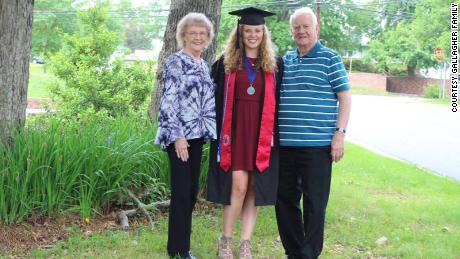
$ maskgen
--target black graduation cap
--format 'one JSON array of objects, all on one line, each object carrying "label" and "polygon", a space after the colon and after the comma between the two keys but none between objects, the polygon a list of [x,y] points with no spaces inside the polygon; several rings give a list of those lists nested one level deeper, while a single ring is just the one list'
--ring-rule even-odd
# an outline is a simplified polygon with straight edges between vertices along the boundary
[{"label": "black graduation cap", "polygon": [[264,17],[268,17],[276,14],[271,12],[265,11],[257,8],[251,7],[247,7],[249,8],[246,8],[229,12],[230,15],[233,15],[240,16],[240,19],[238,20],[237,31],[237,48],[239,48],[239,26],[240,24],[251,25],[260,25],[265,24],[265,20]]},{"label": "black graduation cap", "polygon": [[250,8],[246,8],[229,12],[230,15],[234,15],[242,17],[239,21],[240,24],[253,25],[260,25],[265,24],[265,22],[264,17],[268,17],[276,14],[266,11],[252,7],[248,7]]}]

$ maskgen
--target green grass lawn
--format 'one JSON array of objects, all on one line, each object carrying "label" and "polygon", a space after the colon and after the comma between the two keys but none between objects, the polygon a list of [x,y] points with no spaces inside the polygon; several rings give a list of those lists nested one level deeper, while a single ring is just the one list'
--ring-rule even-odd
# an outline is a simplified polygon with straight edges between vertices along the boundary
[{"label": "green grass lawn", "polygon": [[[375,154],[352,144],[347,144],[345,159],[334,166],[333,179],[326,223],[325,247],[321,258],[460,258],[460,183],[444,177],[437,176],[411,165]],[[71,234],[67,241],[57,244],[54,249],[45,251],[35,250],[30,255],[36,258],[54,257],[75,258],[167,258],[165,251],[167,235],[167,218],[162,218],[157,221],[154,231],[145,226],[129,231],[110,231],[87,237],[77,231]],[[221,225],[221,210],[214,210],[194,216],[192,239],[192,249],[199,258],[214,258]],[[255,258],[283,258],[282,246],[279,240],[273,207],[263,207],[260,212],[252,242]],[[382,236],[388,237],[388,244],[379,246],[374,242]]]},{"label": "green grass lawn", "polygon": [[449,106],[451,105],[451,100],[446,98],[444,99],[428,99],[424,102],[438,105]]},{"label": "green grass lawn", "polygon": [[373,87],[358,85],[352,85],[351,89],[351,93],[353,94],[366,95],[374,95],[387,96],[388,94],[385,89],[382,89]]},{"label": "green grass lawn", "polygon": [[49,94],[48,90],[46,86],[49,82],[55,78],[50,72],[44,73],[43,66],[45,65],[39,64],[32,64],[31,62],[29,72],[30,72],[29,76],[28,97],[33,98],[40,98],[47,99],[49,98]]}]

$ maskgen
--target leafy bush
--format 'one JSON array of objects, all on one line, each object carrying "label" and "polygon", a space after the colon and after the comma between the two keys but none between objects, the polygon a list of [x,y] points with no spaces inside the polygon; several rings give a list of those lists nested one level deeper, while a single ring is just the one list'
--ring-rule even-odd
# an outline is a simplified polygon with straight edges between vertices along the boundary
[{"label": "leafy bush", "polygon": [[106,11],[99,7],[95,7],[79,14],[80,24],[80,31],[74,35],[66,35],[65,40],[65,46],[62,50],[52,57],[51,70],[62,82],[56,81],[51,83],[50,88],[60,110],[69,117],[93,113],[112,117],[132,114],[144,110],[144,104],[152,88],[153,82],[153,62],[143,64],[138,62],[131,64],[123,63],[120,59],[110,63],[110,57],[120,42],[115,32],[108,29]]},{"label": "leafy bush", "polygon": [[437,99],[441,98],[440,93],[440,87],[442,87],[438,84],[430,84],[426,86],[424,90],[424,94],[423,94],[425,98],[428,98]]},{"label": "leafy bush", "polygon": [[388,75],[391,76],[408,76],[407,66],[406,66],[402,64],[390,64],[386,69],[384,72]]},{"label": "leafy bush", "polygon": [[[368,64],[364,63],[362,59],[354,58],[352,60],[352,71],[359,72],[376,73],[380,73],[380,71],[371,64]],[[347,70],[349,69],[350,63],[350,58],[343,58],[343,62]]]},{"label": "leafy bush", "polygon": [[[352,63],[352,71],[356,72],[377,73],[382,73],[391,76],[403,76],[407,75],[407,68],[405,65],[397,64],[391,64],[386,67],[376,63],[372,63],[370,59],[363,59],[353,58]],[[343,58],[343,63],[348,71],[350,63],[350,58]]]}]

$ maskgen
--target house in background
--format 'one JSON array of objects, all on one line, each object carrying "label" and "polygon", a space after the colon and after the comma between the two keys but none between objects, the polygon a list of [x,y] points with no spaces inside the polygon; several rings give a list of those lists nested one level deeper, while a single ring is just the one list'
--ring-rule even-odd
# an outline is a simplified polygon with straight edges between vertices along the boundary
[{"label": "house in background", "polygon": [[137,49],[133,52],[128,48],[124,47],[120,47],[115,50],[110,59],[110,62],[112,62],[116,59],[121,59],[128,63],[131,63],[136,61],[145,62],[154,60],[156,61],[157,60],[162,47],[162,41],[158,40],[154,40],[152,46],[153,44],[153,49],[143,50],[145,49]]},{"label": "house in background", "polygon": [[138,50],[136,49],[133,53],[126,55],[123,58],[124,61],[130,63],[128,62],[133,62],[138,61],[143,62],[150,61],[156,59],[158,55],[152,50]]}]

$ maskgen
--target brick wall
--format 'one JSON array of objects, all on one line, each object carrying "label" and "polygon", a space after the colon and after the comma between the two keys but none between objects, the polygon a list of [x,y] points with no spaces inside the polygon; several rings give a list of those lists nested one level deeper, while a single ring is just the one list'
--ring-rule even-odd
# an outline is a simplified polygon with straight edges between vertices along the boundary
[{"label": "brick wall", "polygon": [[[425,87],[430,84],[443,84],[439,79],[430,78],[414,77],[388,77],[382,74],[371,73],[357,72],[352,72],[349,74],[349,78],[351,85],[373,87],[377,88],[384,89],[388,92],[394,93],[398,93],[418,95],[422,96],[424,91]],[[450,78],[447,78],[445,85],[445,95],[449,96],[451,91],[450,82]]]},{"label": "brick wall", "polygon": [[[431,78],[411,77],[387,77],[386,91],[394,93],[399,93],[419,95],[423,95],[424,90],[427,85],[432,84],[441,84],[442,82],[438,79]],[[446,78],[446,94],[449,95],[450,93],[450,80]]]},{"label": "brick wall", "polygon": [[385,75],[373,73],[355,72],[351,72],[349,75],[349,79],[352,86],[354,85],[361,86],[376,87],[374,88],[386,89],[387,80]]}]

